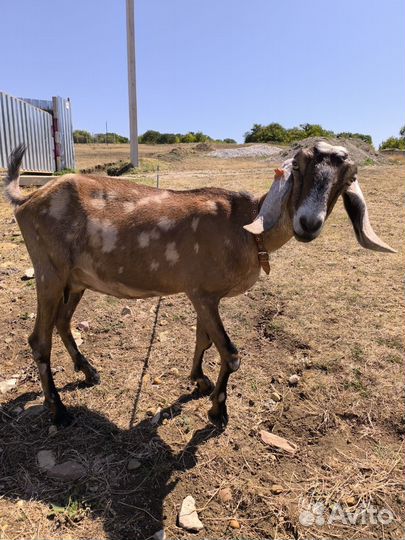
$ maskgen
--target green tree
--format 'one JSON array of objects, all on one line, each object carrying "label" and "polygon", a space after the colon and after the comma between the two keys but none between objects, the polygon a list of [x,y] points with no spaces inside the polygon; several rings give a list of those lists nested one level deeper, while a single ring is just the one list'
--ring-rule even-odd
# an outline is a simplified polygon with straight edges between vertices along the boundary
[{"label": "green tree", "polygon": [[79,144],[93,142],[93,138],[89,131],[81,130],[74,130],[73,133],[73,137],[74,143],[81,143]]}]

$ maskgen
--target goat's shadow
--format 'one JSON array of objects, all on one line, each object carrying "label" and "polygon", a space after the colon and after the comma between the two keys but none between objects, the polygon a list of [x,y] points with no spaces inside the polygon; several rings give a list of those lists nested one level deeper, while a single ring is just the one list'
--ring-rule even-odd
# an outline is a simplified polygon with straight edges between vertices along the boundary
[{"label": "goat's shadow", "polygon": [[[142,420],[128,430],[122,430],[102,415],[83,407],[69,408],[75,416],[75,423],[51,436],[46,434],[50,423],[47,414],[15,414],[15,408],[34,396],[32,392],[19,397],[0,407],[0,446],[3,450],[0,454],[0,497],[11,500],[39,500],[49,505],[50,511],[49,518],[54,520],[50,527],[70,527],[87,512],[91,512],[92,516],[103,520],[105,531],[109,538],[116,540],[131,538],[147,539],[165,526],[163,504],[166,497],[173,489],[183,473],[197,464],[197,446],[220,433],[210,426],[197,431],[179,453],[174,452],[158,433],[160,422],[152,422],[150,418]],[[59,463],[71,459],[82,464],[87,473],[77,481],[62,481],[49,478],[47,472],[40,469],[37,460],[37,454],[42,449],[52,449]],[[161,418],[173,417],[181,413],[182,405],[198,396],[191,394],[182,396],[172,405],[161,411]],[[128,462],[132,459],[133,470],[128,470]],[[51,511],[58,507],[64,507],[65,511]]]}]

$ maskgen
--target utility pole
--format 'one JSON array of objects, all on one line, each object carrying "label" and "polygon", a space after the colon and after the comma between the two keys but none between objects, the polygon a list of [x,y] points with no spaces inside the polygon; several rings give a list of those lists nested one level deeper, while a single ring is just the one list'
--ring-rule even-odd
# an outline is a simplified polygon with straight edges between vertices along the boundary
[{"label": "utility pole", "polygon": [[130,159],[133,166],[138,168],[138,139],[137,116],[136,78],[135,36],[134,9],[134,0],[126,0],[127,43],[128,78],[129,109],[130,129]]}]

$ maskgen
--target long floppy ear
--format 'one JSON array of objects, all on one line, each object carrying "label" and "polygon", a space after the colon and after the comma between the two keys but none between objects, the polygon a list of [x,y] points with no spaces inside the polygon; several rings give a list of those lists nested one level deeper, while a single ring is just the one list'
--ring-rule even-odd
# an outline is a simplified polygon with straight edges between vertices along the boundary
[{"label": "long floppy ear", "polygon": [[284,202],[291,190],[293,183],[293,178],[289,168],[282,167],[284,168],[284,174],[276,177],[269,191],[264,200],[257,217],[251,224],[244,225],[244,229],[253,234],[260,234],[265,231],[267,231],[274,227],[281,217],[282,207]]},{"label": "long floppy ear", "polygon": [[363,247],[372,250],[384,252],[396,253],[397,252],[380,239],[373,230],[370,223],[368,213],[366,202],[359,184],[356,179],[343,194],[343,199],[345,208],[352,223],[358,242]]}]

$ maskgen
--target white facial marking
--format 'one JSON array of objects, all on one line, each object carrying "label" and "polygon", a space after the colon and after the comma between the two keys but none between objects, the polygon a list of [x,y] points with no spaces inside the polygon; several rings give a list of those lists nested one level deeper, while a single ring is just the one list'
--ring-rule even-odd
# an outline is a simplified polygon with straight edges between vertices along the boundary
[{"label": "white facial marking", "polygon": [[176,244],[175,242],[171,242],[167,244],[165,253],[165,257],[167,261],[168,261],[170,265],[174,265],[179,259],[179,255],[177,250],[176,248]]},{"label": "white facial marking", "polygon": [[70,199],[68,191],[65,189],[60,189],[51,195],[50,201],[49,214],[56,219],[61,219],[66,211],[67,211],[67,207]]},{"label": "white facial marking", "polygon": [[175,221],[166,217],[162,217],[157,224],[157,225],[161,230],[166,231],[167,231],[174,227]]},{"label": "white facial marking", "polygon": [[149,233],[145,232],[141,232],[138,236],[138,243],[141,248],[144,248],[149,246],[150,241],[150,237]]},{"label": "white facial marking", "polygon": [[337,146],[331,145],[328,143],[324,141],[319,141],[316,145],[317,150],[322,153],[330,154],[332,153],[337,155],[343,158],[347,158],[348,156],[348,152],[346,148],[342,146]]},{"label": "white facial marking", "polygon": [[196,232],[199,222],[200,217],[195,217],[192,219],[191,226],[194,232]]},{"label": "white facial marking", "polygon": [[151,272],[152,271],[157,271],[159,267],[159,262],[158,262],[154,260],[153,260],[150,265]]},{"label": "white facial marking", "polygon": [[196,243],[194,245],[194,250],[197,255],[199,251],[199,245],[200,244]]},{"label": "white facial marking", "polygon": [[123,203],[123,206],[124,212],[129,213],[130,213],[134,210],[135,206],[135,204],[134,203],[130,201],[127,201]]},{"label": "white facial marking", "polygon": [[121,265],[118,269],[118,274],[122,274],[124,269],[123,265],[122,267]]}]

